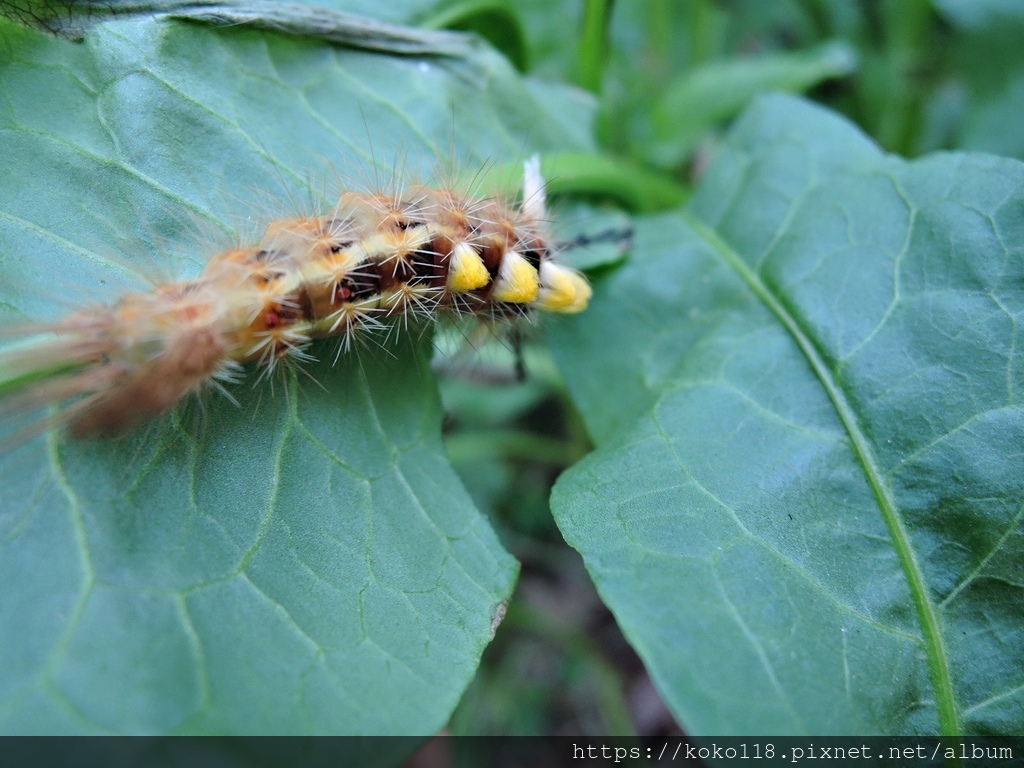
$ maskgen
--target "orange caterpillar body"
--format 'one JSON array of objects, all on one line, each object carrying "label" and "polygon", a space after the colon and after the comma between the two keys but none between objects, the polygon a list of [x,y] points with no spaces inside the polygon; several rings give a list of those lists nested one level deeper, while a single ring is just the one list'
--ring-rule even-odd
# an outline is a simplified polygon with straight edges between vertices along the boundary
[{"label": "orange caterpillar body", "polygon": [[591,290],[582,274],[554,262],[546,229],[543,187],[536,160],[528,162],[521,206],[418,185],[390,194],[345,193],[328,215],[271,222],[260,243],[215,254],[197,279],[161,285],[150,291],[126,294],[115,304],[82,311],[46,329],[55,335],[51,341],[0,357],[0,369],[31,372],[61,364],[60,371],[30,385],[29,398],[37,404],[75,399],[59,416],[76,435],[116,434],[172,408],[185,396],[232,374],[240,364],[255,363],[270,371],[279,361],[304,357],[305,344],[315,338],[340,337],[345,349],[356,334],[412,317],[433,318],[444,312],[494,318],[514,317],[533,309],[573,313],[585,309]]}]

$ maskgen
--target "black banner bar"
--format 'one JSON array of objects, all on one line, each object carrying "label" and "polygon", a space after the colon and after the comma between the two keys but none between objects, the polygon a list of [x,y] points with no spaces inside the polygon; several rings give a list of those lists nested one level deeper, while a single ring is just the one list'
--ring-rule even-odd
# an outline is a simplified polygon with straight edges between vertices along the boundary
[{"label": "black banner bar", "polygon": [[0,737],[0,768],[271,768],[536,768],[645,766],[649,768],[826,768],[830,766],[862,766],[866,768],[1024,768],[1024,737],[1001,738],[979,737],[693,737],[688,740],[664,740],[617,737],[468,737],[440,736],[432,738],[398,737]]}]

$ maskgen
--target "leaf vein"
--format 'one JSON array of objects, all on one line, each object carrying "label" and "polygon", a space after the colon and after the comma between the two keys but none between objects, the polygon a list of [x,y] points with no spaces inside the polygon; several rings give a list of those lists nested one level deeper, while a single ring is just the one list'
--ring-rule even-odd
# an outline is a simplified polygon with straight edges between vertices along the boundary
[{"label": "leaf vein", "polygon": [[691,226],[726,263],[733,268],[754,294],[776,317],[793,339],[833,403],[838,416],[850,437],[852,450],[860,463],[877,501],[908,583],[922,629],[922,639],[936,696],[941,734],[952,736],[958,735],[961,730],[953,686],[951,669],[940,624],[939,609],[931,598],[922,569],[893,495],[856,413],[830,371],[812,339],[798,323],[796,318],[766,286],[742,258],[717,233],[691,214],[684,212],[683,217]]}]

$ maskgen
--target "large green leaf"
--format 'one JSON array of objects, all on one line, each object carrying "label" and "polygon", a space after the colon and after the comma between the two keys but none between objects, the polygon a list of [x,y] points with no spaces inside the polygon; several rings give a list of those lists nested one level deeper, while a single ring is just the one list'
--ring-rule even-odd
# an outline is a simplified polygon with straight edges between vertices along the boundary
[{"label": "large green leaf", "polygon": [[1024,427],[1021,327],[1024,320],[1024,165],[984,155],[936,155],[912,163],[885,155],[844,120],[796,99],[782,96],[760,100],[735,127],[686,211],[640,222],[632,259],[597,282],[591,312],[553,329],[552,342],[599,449],[559,481],[552,502],[566,539],[583,553],[591,575],[684,727],[694,733],[1020,733],[1024,728]]},{"label": "large green leaf", "polygon": [[[73,442],[48,434],[0,457],[0,732],[432,733],[441,728],[470,678],[510,592],[516,567],[456,479],[439,440],[441,413],[426,354],[430,343],[409,338],[397,346],[315,366],[286,385],[233,388],[241,408],[213,396],[207,406],[120,440]],[[254,31],[146,19],[100,24],[80,45],[0,22],[0,139],[4,168],[0,191],[0,314],[7,323],[56,317],[81,302],[114,298],[136,271],[149,275],[194,275],[212,246],[182,242],[198,227],[231,232],[233,217],[262,220],[303,207],[304,185],[326,173],[387,181],[396,164],[416,173],[453,148],[464,165],[519,158],[532,149],[587,150],[588,105],[551,87],[536,91],[483,45],[468,57],[397,58]],[[297,199],[259,208],[260,190]],[[330,362],[333,347],[314,349]]]}]

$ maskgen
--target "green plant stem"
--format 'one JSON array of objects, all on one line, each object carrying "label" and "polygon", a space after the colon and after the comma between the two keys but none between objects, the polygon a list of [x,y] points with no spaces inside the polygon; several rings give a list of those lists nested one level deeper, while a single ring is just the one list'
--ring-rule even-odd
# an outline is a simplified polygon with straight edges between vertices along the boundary
[{"label": "green plant stem", "polygon": [[888,0],[883,9],[886,34],[884,61],[891,78],[878,129],[878,137],[885,148],[907,155],[913,152],[921,126],[925,90],[921,82],[930,53],[929,38],[932,22],[932,8],[928,0]]},{"label": "green plant stem", "polygon": [[828,14],[821,1],[822,0],[797,0],[796,4],[803,12],[810,21],[815,31],[816,36],[819,41],[827,39],[835,34],[830,25]]},{"label": "green plant stem", "polygon": [[[690,189],[663,175],[631,162],[597,154],[566,152],[542,156],[542,175],[549,193],[591,196],[615,200],[631,211],[639,213],[648,213],[677,208],[690,196]],[[484,178],[468,175],[459,181],[480,195],[515,195],[520,191],[522,182],[522,164],[495,165]]]},{"label": "green plant stem", "polygon": [[671,9],[670,4],[676,0],[645,0],[647,12],[645,18],[647,26],[645,31],[647,42],[654,60],[663,63],[670,59],[675,41],[672,34],[673,28],[671,21]]},{"label": "green plant stem", "polygon": [[614,199],[636,212],[651,212],[676,208],[684,202],[690,194],[687,188],[662,175],[635,164],[601,155],[591,155],[579,153],[564,153],[542,157],[542,169],[550,191],[556,194],[565,193],[600,196]]},{"label": "green plant stem", "polygon": [[692,0],[691,9],[690,41],[691,47],[689,59],[691,66],[696,66],[710,61],[714,55],[714,17],[715,9],[712,0]]},{"label": "green plant stem", "polygon": [[578,56],[578,84],[595,94],[600,92],[606,62],[608,57],[607,34],[614,0],[585,0],[584,12]]}]

